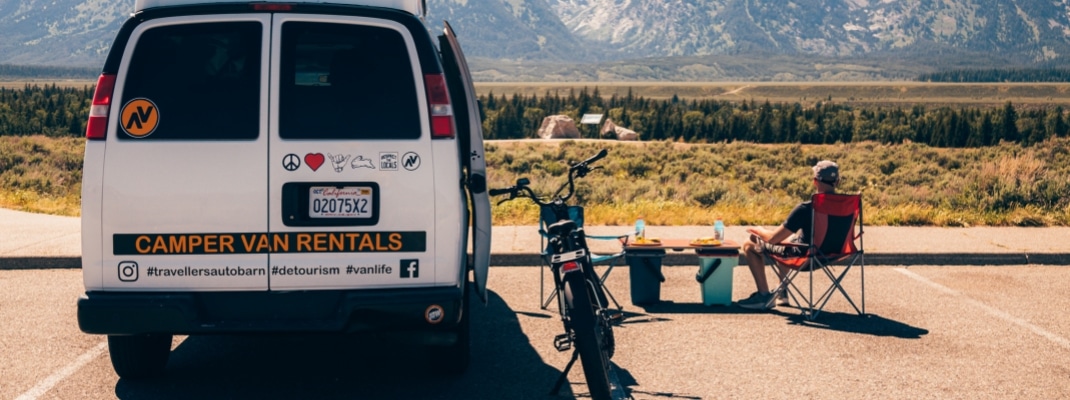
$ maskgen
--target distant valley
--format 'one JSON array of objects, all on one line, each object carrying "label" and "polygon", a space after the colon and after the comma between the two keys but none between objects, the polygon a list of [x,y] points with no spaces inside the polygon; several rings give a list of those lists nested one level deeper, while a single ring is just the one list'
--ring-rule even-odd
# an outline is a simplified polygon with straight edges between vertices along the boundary
[{"label": "distant valley", "polygon": [[[948,69],[1046,67],[1066,65],[1070,50],[1070,0],[972,0],[944,1],[806,0],[428,0],[426,21],[433,33],[441,30],[441,20],[449,20],[460,36],[477,82],[528,81],[855,81],[911,79],[919,74]],[[133,0],[0,0],[0,64],[99,68],[120,25],[133,10]]]}]

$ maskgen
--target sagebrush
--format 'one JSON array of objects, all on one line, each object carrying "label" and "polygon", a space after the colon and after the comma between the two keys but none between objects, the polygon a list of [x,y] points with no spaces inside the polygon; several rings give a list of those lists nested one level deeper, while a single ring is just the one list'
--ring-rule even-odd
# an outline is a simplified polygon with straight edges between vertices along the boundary
[{"label": "sagebrush", "polygon": [[[537,193],[547,193],[563,181],[568,165],[589,157],[605,147],[610,155],[598,164],[602,167],[579,182],[577,201],[585,206],[588,225],[629,225],[640,215],[653,225],[705,225],[720,217],[732,225],[777,225],[797,202],[807,198],[812,191],[809,168],[822,158],[839,162],[843,176],[842,191],[864,193],[865,223],[874,225],[949,226],[1070,226],[1070,138],[1055,138],[1030,146],[1004,143],[994,146],[963,149],[936,148],[914,143],[890,145],[871,142],[825,145],[730,143],[694,144],[665,141],[647,142],[624,142],[600,140],[541,140],[487,141],[486,148],[489,188],[508,187],[521,177],[528,177]],[[40,136],[0,136],[0,206],[28,211],[77,216],[79,211],[83,138],[52,138]],[[530,202],[514,201],[498,205],[494,198],[493,221],[496,225],[536,224],[538,212]]]},{"label": "sagebrush", "polygon": [[[640,215],[649,223],[667,225],[706,225],[719,218],[736,225],[777,225],[797,202],[808,198],[813,191],[809,168],[822,158],[839,162],[843,178],[840,191],[864,193],[865,223],[877,225],[973,226],[1064,226],[1070,223],[1070,182],[1070,140],[1063,138],[1028,147],[1005,143],[995,146],[970,149],[935,148],[918,144],[885,145],[873,142],[827,145],[770,145],[747,143],[692,144],[668,142],[629,143],[610,141],[553,141],[539,140],[487,142],[488,179],[492,188],[511,186],[519,177],[529,177],[537,192],[546,193],[564,180],[568,163],[575,163],[607,147],[610,155],[598,165],[605,167],[589,175],[579,186],[578,203],[585,205],[589,224],[627,225]],[[494,206],[495,224],[536,224],[537,212],[529,202],[516,201]]]}]

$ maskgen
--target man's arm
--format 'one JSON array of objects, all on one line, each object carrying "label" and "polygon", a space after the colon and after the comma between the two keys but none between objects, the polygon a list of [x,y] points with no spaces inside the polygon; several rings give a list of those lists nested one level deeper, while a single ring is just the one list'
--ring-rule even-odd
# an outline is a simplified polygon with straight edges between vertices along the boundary
[{"label": "man's arm", "polygon": [[784,225],[781,225],[771,230],[761,227],[748,228],[747,231],[753,235],[757,236],[767,243],[778,244],[789,238],[794,233],[788,230]]}]

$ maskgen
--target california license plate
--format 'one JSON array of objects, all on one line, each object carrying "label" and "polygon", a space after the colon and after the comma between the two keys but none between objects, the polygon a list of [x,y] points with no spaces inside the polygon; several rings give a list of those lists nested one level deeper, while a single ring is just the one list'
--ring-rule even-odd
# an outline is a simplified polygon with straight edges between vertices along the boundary
[{"label": "california license plate", "polygon": [[330,186],[310,186],[309,191],[309,218],[373,218],[374,202],[374,195],[373,188],[368,186],[344,186],[340,187]]}]

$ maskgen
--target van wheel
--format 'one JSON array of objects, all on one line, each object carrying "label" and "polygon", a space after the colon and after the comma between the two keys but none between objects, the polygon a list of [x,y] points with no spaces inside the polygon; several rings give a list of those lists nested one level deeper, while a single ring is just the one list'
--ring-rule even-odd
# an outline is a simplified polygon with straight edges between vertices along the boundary
[{"label": "van wheel", "polygon": [[456,329],[457,340],[454,344],[447,346],[433,346],[430,350],[430,363],[435,370],[444,372],[451,375],[456,375],[463,374],[469,366],[470,362],[471,338],[471,317],[469,309],[468,291],[466,291],[462,304],[462,317]]},{"label": "van wheel", "polygon": [[168,360],[171,348],[172,334],[152,334],[146,335],[108,336],[109,352],[113,367],[120,378],[134,380],[150,378],[161,375]]}]

